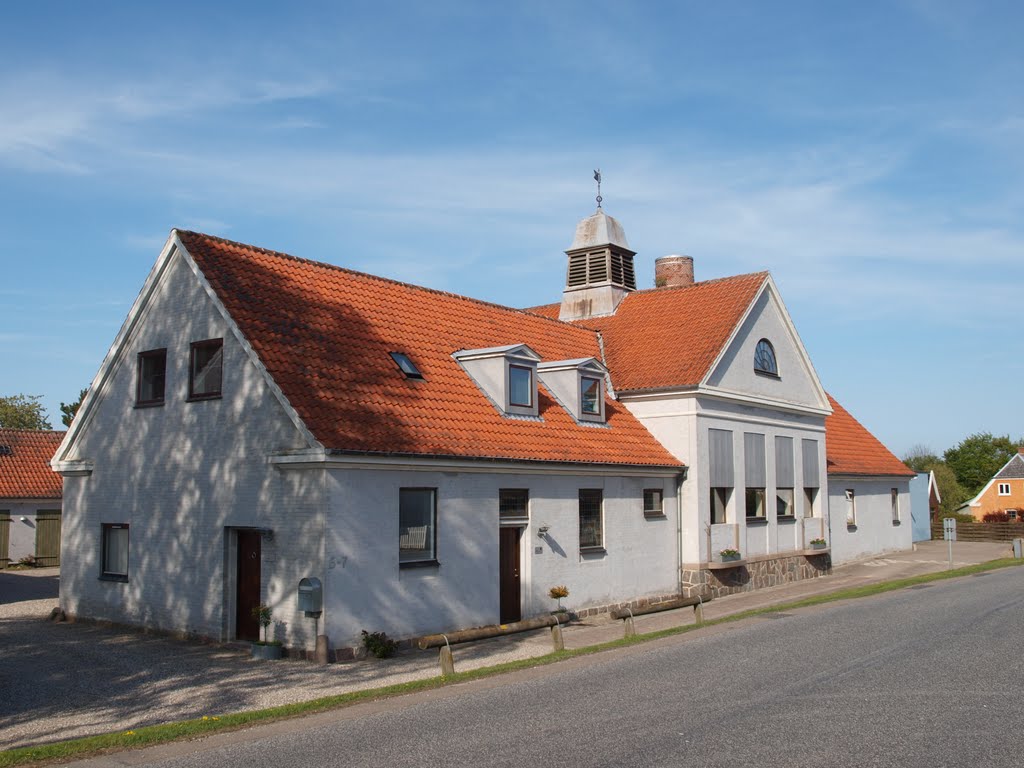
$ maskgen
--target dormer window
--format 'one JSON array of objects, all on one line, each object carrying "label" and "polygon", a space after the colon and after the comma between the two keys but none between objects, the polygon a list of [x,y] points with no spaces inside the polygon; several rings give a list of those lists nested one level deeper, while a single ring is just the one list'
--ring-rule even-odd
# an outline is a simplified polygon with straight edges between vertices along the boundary
[{"label": "dormer window", "polygon": [[541,363],[538,367],[538,373],[544,386],[573,418],[580,422],[603,423],[605,419],[604,408],[605,402],[604,383],[607,370],[595,357]]},{"label": "dormer window", "polygon": [[405,353],[399,352],[391,352],[390,355],[401,371],[408,379],[423,379],[424,377],[417,367]]},{"label": "dormer window", "polygon": [[778,377],[778,369],[775,352],[772,343],[766,339],[761,339],[756,346],[754,358],[754,370],[757,373]]},{"label": "dormer window", "polygon": [[602,395],[601,388],[601,380],[599,379],[586,376],[581,376],[581,413],[588,415],[599,415],[601,410]]},{"label": "dormer window", "polygon": [[479,388],[492,402],[504,416],[539,416],[537,394],[537,365],[541,357],[524,343],[506,346],[471,350],[461,350],[452,354]]},{"label": "dormer window", "polygon": [[533,367],[509,364],[508,369],[508,381],[509,405],[529,408],[533,406],[535,389]]}]

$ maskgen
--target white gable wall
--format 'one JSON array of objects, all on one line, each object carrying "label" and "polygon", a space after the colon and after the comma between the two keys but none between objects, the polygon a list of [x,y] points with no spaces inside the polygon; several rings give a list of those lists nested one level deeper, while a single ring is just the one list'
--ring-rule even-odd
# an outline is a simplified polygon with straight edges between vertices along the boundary
[{"label": "white gable wall", "polygon": [[[65,477],[61,603],[67,613],[227,639],[233,636],[234,572],[232,527],[260,527],[274,532],[263,539],[262,596],[274,608],[280,639],[296,642],[307,629],[294,612],[294,592],[299,578],[305,576],[323,529],[322,472],[288,476],[267,464],[268,453],[308,447],[181,255],[176,254],[104,384],[65,459],[94,461],[92,475]],[[189,343],[210,338],[224,338],[223,398],[187,403]],[[165,405],[135,409],[137,352],[167,348]],[[105,523],[129,523],[129,582],[101,581],[101,525]]]},{"label": "white gable wall", "polygon": [[[707,387],[814,408],[829,408],[813,369],[809,367],[798,338],[793,333],[773,292],[765,289],[757,299],[725,352],[705,382]],[[774,347],[779,373],[778,377],[754,373],[754,350],[762,338],[769,340]]]}]

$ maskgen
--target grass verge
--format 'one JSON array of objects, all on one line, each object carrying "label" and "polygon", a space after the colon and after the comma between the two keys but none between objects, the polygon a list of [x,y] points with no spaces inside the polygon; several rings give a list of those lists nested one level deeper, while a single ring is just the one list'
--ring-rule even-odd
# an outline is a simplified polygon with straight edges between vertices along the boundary
[{"label": "grass verge", "polygon": [[953,570],[937,572],[839,590],[802,599],[744,611],[698,624],[689,624],[577,649],[554,652],[544,656],[514,661],[455,674],[337,695],[260,710],[213,716],[104,734],[48,744],[13,749],[0,752],[0,767],[36,765],[71,759],[82,759],[104,753],[152,746],[175,741],[192,739],[259,724],[332,710],[370,700],[392,697],[558,662],[566,659],[647,642],[665,637],[687,633],[703,627],[737,621],[769,613],[798,609],[836,601],[863,598],[920,584],[981,573],[1005,567],[1024,565],[1024,560],[1000,559]]}]

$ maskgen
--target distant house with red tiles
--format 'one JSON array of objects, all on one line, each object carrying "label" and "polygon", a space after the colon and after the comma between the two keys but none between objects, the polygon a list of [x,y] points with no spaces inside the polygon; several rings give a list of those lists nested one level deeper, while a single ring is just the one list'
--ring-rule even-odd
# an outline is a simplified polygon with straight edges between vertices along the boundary
[{"label": "distant house with red tiles", "polygon": [[[173,230],[52,464],[65,478],[65,545],[61,598],[65,612],[224,639],[256,637],[253,606],[271,604],[279,637],[289,646],[312,649],[314,625],[295,601],[300,579],[318,579],[324,599],[320,628],[338,649],[356,645],[362,628],[404,638],[548,613],[550,586],[567,585],[569,606],[580,613],[681,594],[712,596],[826,574],[835,560],[904,546],[894,519],[876,520],[874,496],[908,486],[874,438],[828,398],[768,272],[695,283],[688,257],[658,259],[655,289],[636,289],[633,257],[620,224],[600,209],[577,226],[560,303],[521,311],[191,232]],[[861,503],[855,529],[840,518],[843,547],[836,547],[837,515],[831,493],[834,466]],[[740,561],[723,562],[726,549],[741,551]]]},{"label": "distant house with red tiles", "polygon": [[64,436],[64,432],[0,428],[0,570],[27,558],[41,566],[55,566],[60,564],[62,489],[61,477],[51,470],[50,463]]},{"label": "distant house with red tiles", "polygon": [[1019,520],[1024,518],[1024,446],[1017,454],[1010,458],[1007,462],[982,489],[977,495],[966,504],[966,511],[980,521],[989,513],[1005,513],[1010,520]]}]

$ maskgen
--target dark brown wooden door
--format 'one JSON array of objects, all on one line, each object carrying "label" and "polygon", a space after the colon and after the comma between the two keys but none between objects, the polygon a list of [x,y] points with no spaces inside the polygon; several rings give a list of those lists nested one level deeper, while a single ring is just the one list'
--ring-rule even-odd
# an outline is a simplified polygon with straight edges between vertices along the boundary
[{"label": "dark brown wooden door", "polygon": [[500,554],[499,561],[500,583],[500,622],[504,624],[521,620],[520,579],[520,547],[521,529],[516,527],[501,527],[500,532]]},{"label": "dark brown wooden door", "polygon": [[261,580],[261,540],[259,531],[239,530],[237,534],[237,546],[236,638],[243,640],[259,640],[260,627],[257,619],[253,614],[253,609],[260,604]]}]

